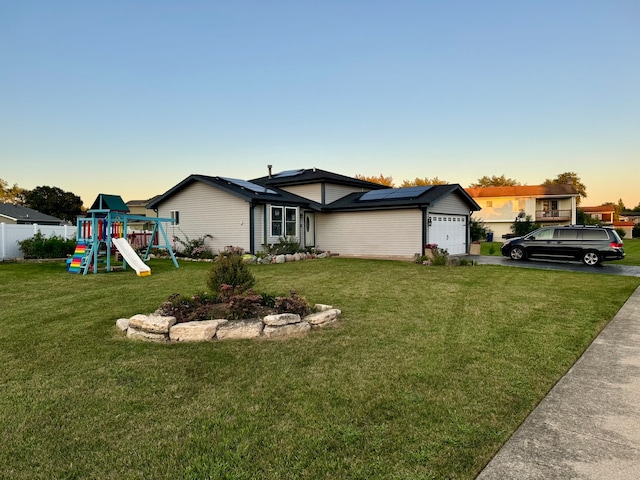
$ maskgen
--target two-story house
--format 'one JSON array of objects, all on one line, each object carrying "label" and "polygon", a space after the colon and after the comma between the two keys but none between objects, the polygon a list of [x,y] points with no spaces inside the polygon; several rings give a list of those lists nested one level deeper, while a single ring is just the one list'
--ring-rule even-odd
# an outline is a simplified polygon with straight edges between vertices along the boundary
[{"label": "two-story house", "polygon": [[576,204],[579,193],[572,184],[554,184],[552,185],[481,187],[466,188],[467,193],[479,204],[482,210],[474,214],[474,218],[481,219],[487,227],[493,231],[496,240],[505,235],[511,234],[511,226],[518,219],[528,216],[534,221],[543,225],[576,224]]}]

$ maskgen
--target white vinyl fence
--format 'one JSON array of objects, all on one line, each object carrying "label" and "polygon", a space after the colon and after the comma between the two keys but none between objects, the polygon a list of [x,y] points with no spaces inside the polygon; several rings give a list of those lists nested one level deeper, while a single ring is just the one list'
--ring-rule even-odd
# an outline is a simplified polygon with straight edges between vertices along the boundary
[{"label": "white vinyl fence", "polygon": [[76,237],[76,226],[58,225],[54,226],[33,224],[27,225],[0,223],[0,261],[7,259],[22,258],[23,255],[19,248],[18,242],[32,237],[39,231],[46,237],[56,236],[71,239]]}]

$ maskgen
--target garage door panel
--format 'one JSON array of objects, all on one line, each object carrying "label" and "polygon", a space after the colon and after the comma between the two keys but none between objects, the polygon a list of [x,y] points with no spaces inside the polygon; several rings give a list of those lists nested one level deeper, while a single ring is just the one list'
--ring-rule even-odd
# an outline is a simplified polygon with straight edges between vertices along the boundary
[{"label": "garage door panel", "polygon": [[429,243],[433,243],[437,244],[439,248],[444,248],[451,254],[462,254],[466,253],[466,243],[467,225],[465,216],[457,215],[429,214],[430,224],[428,228],[428,235]]}]

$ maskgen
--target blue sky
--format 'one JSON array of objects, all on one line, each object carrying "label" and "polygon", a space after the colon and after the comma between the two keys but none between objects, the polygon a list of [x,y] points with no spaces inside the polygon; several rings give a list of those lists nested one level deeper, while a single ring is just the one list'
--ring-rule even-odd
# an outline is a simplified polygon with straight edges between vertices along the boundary
[{"label": "blue sky", "polygon": [[315,167],[348,175],[391,175],[396,183],[417,177],[437,177],[466,187],[483,175],[504,175],[533,186],[566,171],[576,171],[587,187],[586,206],[622,199],[629,208],[640,202],[640,3],[635,0],[525,1],[179,1],[0,1],[0,178],[25,188],[47,185],[73,192],[90,204],[98,193],[121,194],[125,200],[148,198],[165,191],[193,172],[247,179],[265,175],[269,163],[275,171]]}]

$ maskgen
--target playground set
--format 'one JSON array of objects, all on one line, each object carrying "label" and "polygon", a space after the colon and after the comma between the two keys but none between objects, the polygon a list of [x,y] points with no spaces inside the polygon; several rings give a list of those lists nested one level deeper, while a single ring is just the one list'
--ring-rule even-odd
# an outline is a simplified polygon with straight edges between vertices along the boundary
[{"label": "playground set", "polygon": [[[178,264],[165,230],[163,223],[173,223],[173,219],[141,216],[128,214],[129,209],[120,196],[114,195],[100,194],[87,213],[91,215],[77,220],[77,243],[73,257],[68,262],[68,271],[72,273],[79,273],[86,274],[91,270],[97,274],[99,269],[99,264],[104,264],[104,271],[111,272],[114,268],[111,258],[112,254],[120,253],[122,260],[122,269],[126,271],[127,263],[135,270],[138,276],[146,276],[151,274],[150,267],[145,263],[148,259],[152,248],[167,250],[177,269]],[[153,228],[144,254],[141,259],[128,240],[133,234],[127,235],[129,222],[144,222],[153,224]]]}]

